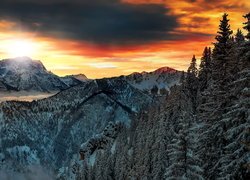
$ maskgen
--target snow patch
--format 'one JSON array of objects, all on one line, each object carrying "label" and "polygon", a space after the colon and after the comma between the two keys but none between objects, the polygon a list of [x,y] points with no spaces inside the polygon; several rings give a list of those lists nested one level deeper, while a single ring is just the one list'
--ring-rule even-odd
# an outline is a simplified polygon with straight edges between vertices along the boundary
[{"label": "snow patch", "polygon": [[130,148],[128,151],[128,155],[131,156],[132,156],[133,152],[133,148]]},{"label": "snow patch", "polygon": [[95,163],[96,159],[96,150],[94,153],[89,156],[88,160],[88,164],[93,167]]},{"label": "snow patch", "polygon": [[116,141],[115,141],[112,146],[111,148],[111,152],[113,155],[116,149]]},{"label": "snow patch", "polygon": [[7,148],[7,152],[9,153],[10,157],[15,159],[15,160],[19,161],[23,164],[31,165],[40,164],[40,160],[37,156],[37,151],[35,150],[31,150],[29,146],[23,145],[25,146],[16,146],[11,148]]}]

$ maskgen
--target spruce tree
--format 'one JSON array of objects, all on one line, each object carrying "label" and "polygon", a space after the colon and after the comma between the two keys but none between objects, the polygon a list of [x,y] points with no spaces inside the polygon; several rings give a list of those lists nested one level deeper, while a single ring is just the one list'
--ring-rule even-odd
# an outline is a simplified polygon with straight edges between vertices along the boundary
[{"label": "spruce tree", "polygon": [[222,17],[222,20],[220,20],[219,31],[217,32],[216,41],[218,41],[214,43],[213,58],[213,79],[216,81],[222,77],[224,77],[226,72],[226,58],[231,47],[230,38],[233,32],[232,31],[230,28],[229,20],[228,18],[228,14],[225,13]]},{"label": "spruce tree", "polygon": [[243,16],[243,17],[247,19],[247,22],[244,23],[245,26],[243,27],[247,32],[246,39],[249,40],[250,40],[250,13],[247,14]]},{"label": "spruce tree", "polygon": [[[226,82],[225,85],[231,82],[235,77],[234,77],[237,72],[239,71],[238,67],[239,59],[239,54],[238,49],[239,51],[240,42],[238,43],[236,43],[236,37],[231,36],[228,41],[228,47],[230,47],[227,52],[227,56],[225,58],[225,69],[224,73],[225,73],[223,78],[222,81]],[[239,38],[240,34],[239,33],[237,37]],[[237,40],[239,40],[238,38]]]},{"label": "spruce tree", "polygon": [[222,20],[220,20],[219,31],[217,32],[217,36],[214,38],[218,41],[215,43],[214,42],[215,48],[214,50],[215,54],[216,55],[220,56],[224,56],[226,55],[227,43],[231,36],[233,32],[232,31],[230,28],[229,20],[228,18],[228,14],[224,13],[222,17]]},{"label": "spruce tree", "polygon": [[243,58],[241,58],[241,69],[245,69],[249,68],[250,64],[250,13],[249,13],[242,17],[246,18],[247,21],[243,24],[246,26],[242,27],[247,31],[247,33],[245,37],[247,41],[243,44]]},{"label": "spruce tree", "polygon": [[193,55],[190,65],[188,69],[188,73],[192,75],[194,77],[196,77],[198,75],[198,71],[196,62],[196,58],[195,55]]},{"label": "spruce tree", "polygon": [[221,123],[222,116],[225,109],[226,101],[226,94],[227,92],[225,88],[228,63],[228,55],[232,49],[232,44],[233,40],[231,36],[232,34],[229,23],[228,15],[224,14],[220,22],[218,34],[215,39],[218,41],[214,44],[214,48],[212,56],[211,69],[211,77],[208,83],[208,88],[203,92],[201,94],[199,98],[198,114],[198,118],[203,120],[203,125],[201,131],[203,134],[200,140],[201,157],[205,163],[204,164],[204,170],[205,176],[209,179],[214,179],[218,176],[218,171],[214,167],[219,157],[224,153],[222,148],[225,144],[225,140],[223,134],[225,131],[225,127],[223,123]]},{"label": "spruce tree", "polygon": [[235,35],[235,41],[238,45],[242,44],[245,40],[245,38],[241,30],[239,29],[238,29],[236,34]]},{"label": "spruce tree", "polygon": [[209,77],[209,76],[211,69],[210,64],[211,66],[211,49],[206,47],[205,47],[202,58],[201,57],[201,61],[199,71],[198,78],[199,76],[199,87],[201,91],[202,91],[207,88]]},{"label": "spruce tree", "polygon": [[169,164],[166,169],[165,175],[165,179],[184,179],[182,180],[188,179],[203,180],[203,170],[200,166],[200,161],[196,154],[195,149],[196,151],[196,139],[197,135],[193,130],[192,121],[194,121],[192,114],[185,112],[180,112],[181,114],[178,120],[178,125],[175,126],[170,129],[172,135],[172,139],[169,145],[168,146],[167,151],[169,158]]},{"label": "spruce tree", "polygon": [[193,93],[193,91],[197,90],[197,79],[198,71],[197,67],[196,58],[194,54],[193,57],[191,61],[190,65],[187,71],[187,74],[186,81],[188,89],[192,92],[190,93]]},{"label": "spruce tree", "polygon": [[183,70],[181,73],[180,79],[180,83],[183,84],[185,80],[185,72]]},{"label": "spruce tree", "polygon": [[198,71],[197,67],[196,58],[194,54],[193,57],[191,61],[190,65],[187,72],[186,82],[186,86],[188,90],[189,94],[190,92],[190,96],[192,99],[193,109],[195,112],[196,106],[196,99],[198,87],[198,80],[197,75],[198,77]]}]

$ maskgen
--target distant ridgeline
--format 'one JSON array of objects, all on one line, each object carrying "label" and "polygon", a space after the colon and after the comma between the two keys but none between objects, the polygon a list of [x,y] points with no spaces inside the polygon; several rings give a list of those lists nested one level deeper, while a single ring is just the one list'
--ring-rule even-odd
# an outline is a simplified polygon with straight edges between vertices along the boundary
[{"label": "distant ridgeline", "polygon": [[[22,173],[29,173],[31,165],[39,165],[45,168],[52,169],[57,179],[90,179],[103,180],[152,179],[156,180],[167,179],[186,179],[190,180],[215,179],[228,179],[246,180],[250,178],[250,58],[250,13],[245,15],[246,21],[243,28],[247,31],[245,36],[240,29],[234,35],[230,28],[228,15],[224,14],[220,23],[213,49],[205,47],[199,68],[197,67],[195,55],[191,60],[191,64],[186,73],[171,75],[171,86],[163,87],[160,83],[152,85],[152,81],[158,79],[162,71],[173,71],[165,68],[151,74],[149,79],[147,74],[134,74],[124,77],[89,81],[67,89],[50,98],[29,103],[19,102],[6,102],[0,104],[0,175],[7,170]],[[159,88],[164,88],[170,92],[164,101],[157,105],[153,97],[144,91],[150,89],[158,93]],[[168,82],[165,78],[158,82]],[[143,79],[147,79],[147,83],[142,83]],[[180,78],[180,83],[176,83]]]}]

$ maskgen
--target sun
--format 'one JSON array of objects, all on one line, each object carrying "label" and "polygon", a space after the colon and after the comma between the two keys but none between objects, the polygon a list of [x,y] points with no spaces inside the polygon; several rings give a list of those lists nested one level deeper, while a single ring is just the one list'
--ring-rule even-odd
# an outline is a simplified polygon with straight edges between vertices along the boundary
[{"label": "sun", "polygon": [[7,42],[6,50],[8,55],[13,56],[11,57],[28,56],[32,56],[34,54],[35,50],[35,46],[33,42],[28,40],[11,40],[8,44]]}]

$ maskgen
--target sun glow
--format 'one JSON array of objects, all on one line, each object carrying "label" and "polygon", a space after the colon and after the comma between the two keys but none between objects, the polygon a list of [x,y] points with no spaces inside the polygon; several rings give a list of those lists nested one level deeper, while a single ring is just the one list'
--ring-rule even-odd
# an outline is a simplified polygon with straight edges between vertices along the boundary
[{"label": "sun glow", "polygon": [[11,40],[11,41],[7,43],[6,49],[6,53],[7,52],[9,56],[13,57],[24,56],[32,56],[35,52],[35,44],[33,42],[26,40]]}]

